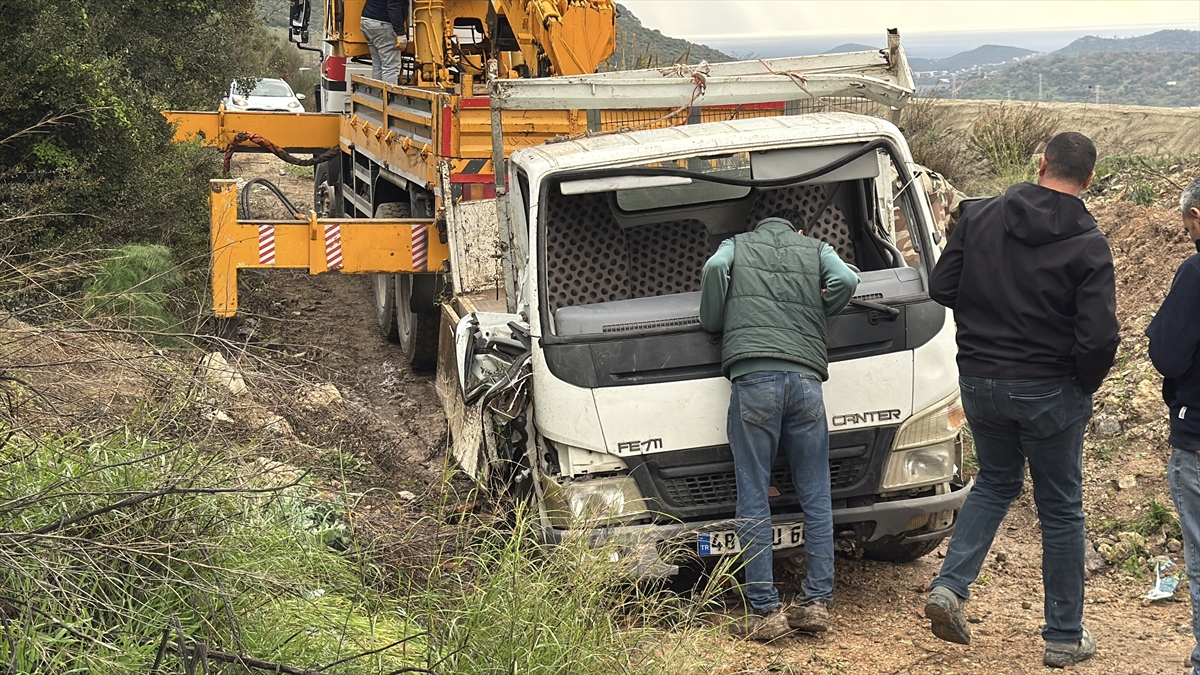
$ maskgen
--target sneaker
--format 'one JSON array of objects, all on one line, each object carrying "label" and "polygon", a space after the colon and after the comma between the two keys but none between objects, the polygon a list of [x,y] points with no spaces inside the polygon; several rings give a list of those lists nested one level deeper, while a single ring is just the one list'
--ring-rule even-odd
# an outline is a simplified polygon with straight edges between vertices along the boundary
[{"label": "sneaker", "polygon": [[764,642],[773,640],[787,635],[790,631],[787,617],[781,606],[766,615],[762,615],[755,612],[749,612],[730,626],[730,632],[734,637],[745,638]]},{"label": "sneaker", "polygon": [[788,609],[787,614],[788,625],[794,630],[809,633],[827,632],[828,628],[829,615],[826,600],[817,600],[809,604],[792,606]]},{"label": "sneaker", "polygon": [[1051,667],[1060,668],[1081,662],[1094,656],[1096,649],[1096,641],[1088,630],[1084,627],[1082,638],[1076,643],[1065,643],[1047,642],[1045,649],[1043,661],[1044,665]]},{"label": "sneaker", "polygon": [[942,640],[954,643],[968,645],[971,639],[971,630],[967,622],[963,609],[965,601],[948,589],[941,587],[935,587],[931,592],[925,606],[925,616],[930,619],[932,623],[931,628],[934,635]]}]

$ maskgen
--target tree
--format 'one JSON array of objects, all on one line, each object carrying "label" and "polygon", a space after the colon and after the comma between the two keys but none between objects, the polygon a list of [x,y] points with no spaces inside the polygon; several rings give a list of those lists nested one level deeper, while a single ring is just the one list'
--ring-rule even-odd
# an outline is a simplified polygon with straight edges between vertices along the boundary
[{"label": "tree", "polygon": [[[203,185],[215,166],[207,154],[171,144],[172,131],[158,111],[162,109],[213,109],[233,75],[263,75],[276,48],[249,2],[233,0],[0,0],[0,12],[7,25],[0,33],[0,72],[5,73],[5,86],[0,89],[0,220],[18,218],[25,225],[7,245],[26,248],[65,238],[107,238],[114,233],[129,239],[163,238],[175,231],[163,229],[163,218],[174,220],[180,233],[195,228],[194,218],[203,218]],[[195,189],[168,201],[163,195],[195,185]]]}]

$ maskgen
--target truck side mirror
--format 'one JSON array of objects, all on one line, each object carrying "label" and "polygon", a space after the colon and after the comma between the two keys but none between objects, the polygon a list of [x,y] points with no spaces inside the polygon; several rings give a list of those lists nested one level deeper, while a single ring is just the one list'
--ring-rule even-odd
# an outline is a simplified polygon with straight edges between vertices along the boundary
[{"label": "truck side mirror", "polygon": [[291,0],[290,11],[290,24],[289,41],[299,44],[307,44],[309,40],[308,31],[308,27],[311,9],[309,0]]}]

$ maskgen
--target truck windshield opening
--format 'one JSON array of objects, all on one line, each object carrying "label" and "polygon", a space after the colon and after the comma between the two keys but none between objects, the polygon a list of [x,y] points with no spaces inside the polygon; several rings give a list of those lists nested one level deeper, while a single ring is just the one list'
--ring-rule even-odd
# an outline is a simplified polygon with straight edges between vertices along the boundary
[{"label": "truck windshield opening", "polygon": [[[923,246],[926,229],[910,189],[888,150],[861,143],[669,160],[619,170],[621,174],[575,174],[544,191],[539,236],[542,258],[538,275],[553,336],[657,334],[699,330],[700,276],[705,262],[725,240],[752,229],[765,218],[783,217],[802,233],[828,243],[860,276],[859,296],[874,302],[925,294]],[[637,183],[628,172],[641,170],[643,178],[687,175],[689,181],[670,184]],[[599,189],[604,180],[611,181],[612,189]],[[593,187],[583,192],[575,187],[586,183]],[[789,183],[789,178],[799,176],[802,182]],[[820,167],[834,166],[821,175]]]}]

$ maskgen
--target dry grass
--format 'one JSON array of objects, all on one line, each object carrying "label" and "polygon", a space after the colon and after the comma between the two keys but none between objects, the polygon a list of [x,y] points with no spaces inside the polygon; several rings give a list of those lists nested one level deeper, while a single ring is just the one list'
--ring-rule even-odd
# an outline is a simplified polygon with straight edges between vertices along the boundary
[{"label": "dry grass", "polygon": [[902,120],[904,133],[915,161],[947,178],[955,186],[962,188],[973,182],[975,171],[979,163],[978,159],[968,148],[965,140],[950,127],[946,108],[938,105],[939,100],[936,96],[913,99],[904,110]]}]

